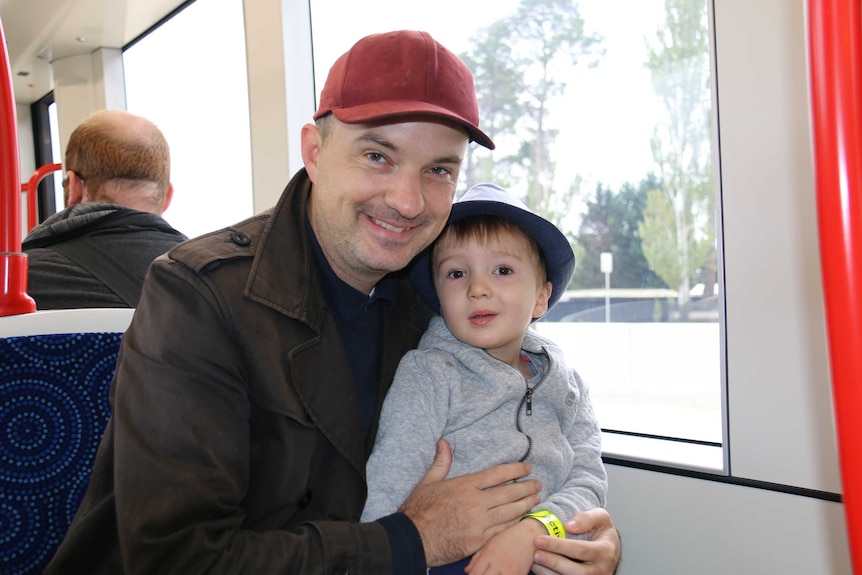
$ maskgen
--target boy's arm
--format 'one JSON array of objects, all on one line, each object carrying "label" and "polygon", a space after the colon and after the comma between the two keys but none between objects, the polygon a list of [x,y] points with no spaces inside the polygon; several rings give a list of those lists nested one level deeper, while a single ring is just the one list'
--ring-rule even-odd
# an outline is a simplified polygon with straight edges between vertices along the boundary
[{"label": "boy's arm", "polygon": [[576,408],[574,422],[567,434],[567,440],[574,452],[574,462],[565,481],[556,492],[546,498],[535,509],[546,509],[558,517],[564,522],[572,518],[576,513],[605,505],[608,484],[606,471],[601,458],[601,432],[592,405],[588,388],[576,372],[570,368],[569,373],[570,384],[578,389],[580,400]]}]

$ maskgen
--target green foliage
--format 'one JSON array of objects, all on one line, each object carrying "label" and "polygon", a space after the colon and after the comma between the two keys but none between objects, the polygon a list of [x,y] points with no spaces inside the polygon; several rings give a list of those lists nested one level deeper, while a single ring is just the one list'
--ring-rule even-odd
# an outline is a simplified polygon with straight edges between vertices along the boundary
[{"label": "green foliage", "polygon": [[646,258],[668,286],[679,286],[682,271],[677,253],[678,240],[676,230],[676,216],[667,195],[661,189],[652,189],[646,193],[646,204],[643,220],[639,225],[639,229],[641,236],[649,239],[643,243],[643,252]]},{"label": "green foliage", "polygon": [[[474,46],[470,52],[460,55],[473,73],[483,129],[499,144],[507,139],[516,137],[518,123],[527,112],[520,95],[528,90],[524,76],[525,60],[515,54],[510,39],[511,34],[507,20],[501,20],[480,31],[473,38]],[[515,156],[484,155],[476,154],[477,149],[470,145],[464,166],[461,180],[467,188],[479,182],[497,182],[504,185],[510,180],[509,175],[512,165],[518,162]]]},{"label": "green foliage", "polygon": [[706,0],[665,0],[665,25],[659,28],[654,46],[650,46],[646,65],[651,72],[653,87],[664,107],[664,113],[657,125],[651,142],[653,155],[659,169],[661,188],[648,193],[643,223],[640,227],[644,253],[652,268],[672,287],[679,290],[683,307],[687,303],[690,286],[697,273],[715,264],[710,257],[715,243],[714,200],[712,169],[708,41],[706,21]]},{"label": "green foliage", "polygon": [[591,56],[598,47],[600,37],[587,35],[578,5],[571,0],[522,0],[516,12],[509,22],[520,53],[524,54],[530,65],[525,71],[530,88],[525,94],[528,121],[526,145],[522,150],[524,163],[528,168],[528,204],[538,209],[547,204],[554,192],[553,185],[555,166],[550,154],[550,149],[557,136],[557,130],[550,128],[548,118],[552,99],[564,94],[566,84],[561,80],[567,68],[577,65],[581,56]]},{"label": "green foliage", "polygon": [[586,202],[586,211],[580,225],[576,247],[577,266],[572,286],[575,290],[604,287],[604,276],[600,268],[600,253],[611,252],[614,258],[614,269],[611,275],[611,285],[615,288],[662,288],[668,286],[652,270],[642,249],[640,229],[649,194],[657,189],[658,184],[654,176],[650,175],[636,187],[625,183],[616,194],[599,183],[594,193]]},{"label": "green foliage", "polygon": [[[564,94],[567,85],[562,80],[567,69],[578,64],[581,57],[601,55],[600,37],[586,34],[577,3],[572,0],[521,0],[516,12],[479,31],[474,38],[474,47],[462,57],[474,73],[482,121],[500,149],[483,158],[473,149],[469,149],[462,180],[467,187],[482,181],[492,181],[507,186],[512,182],[526,182],[526,204],[544,216],[556,200],[553,186],[555,167],[549,152],[558,132],[549,123],[552,100]],[[568,193],[562,192],[564,202]]]}]

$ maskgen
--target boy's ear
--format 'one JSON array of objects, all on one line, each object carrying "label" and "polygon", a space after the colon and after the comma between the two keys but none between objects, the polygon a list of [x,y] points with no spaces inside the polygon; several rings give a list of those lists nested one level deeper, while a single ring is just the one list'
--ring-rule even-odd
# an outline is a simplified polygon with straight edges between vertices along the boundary
[{"label": "boy's ear", "polygon": [[552,283],[548,280],[537,293],[537,295],[532,316],[534,319],[538,319],[548,311],[549,305],[549,300],[552,293],[553,287]]}]

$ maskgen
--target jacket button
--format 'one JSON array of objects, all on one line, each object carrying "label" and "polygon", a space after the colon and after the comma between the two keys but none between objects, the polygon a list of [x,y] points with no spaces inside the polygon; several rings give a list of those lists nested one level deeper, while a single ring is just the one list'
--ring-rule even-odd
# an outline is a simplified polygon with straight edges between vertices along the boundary
[{"label": "jacket button", "polygon": [[251,242],[251,237],[244,232],[240,231],[234,231],[231,236],[231,240],[236,244],[242,246],[248,246]]},{"label": "jacket button", "polygon": [[308,489],[298,502],[297,505],[300,510],[306,508],[310,502],[312,497],[312,492]]}]

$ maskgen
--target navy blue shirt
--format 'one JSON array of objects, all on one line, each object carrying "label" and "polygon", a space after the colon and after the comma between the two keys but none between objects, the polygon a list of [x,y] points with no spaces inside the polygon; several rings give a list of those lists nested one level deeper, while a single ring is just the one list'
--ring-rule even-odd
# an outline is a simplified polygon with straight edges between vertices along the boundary
[{"label": "navy blue shirt", "polygon": [[338,278],[326,259],[308,223],[317,261],[323,277],[324,294],[332,309],[353,376],[360,407],[363,437],[367,437],[375,411],[380,367],[383,318],[384,311],[394,306],[397,289],[397,278],[390,276],[385,277],[376,285],[371,294],[363,294]]},{"label": "navy blue shirt", "polygon": [[[380,280],[370,294],[363,294],[346,283],[337,276],[325,257],[307,218],[306,220],[317,262],[323,278],[324,295],[334,312],[334,316],[351,369],[360,408],[363,436],[368,435],[376,408],[377,385],[380,375],[381,344],[384,312],[394,306],[398,280],[393,276],[387,276]],[[424,550],[418,531],[410,519],[404,514],[397,513],[377,520],[387,532],[392,553],[393,574],[424,574],[426,570]]]}]

